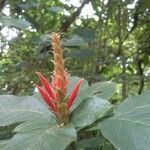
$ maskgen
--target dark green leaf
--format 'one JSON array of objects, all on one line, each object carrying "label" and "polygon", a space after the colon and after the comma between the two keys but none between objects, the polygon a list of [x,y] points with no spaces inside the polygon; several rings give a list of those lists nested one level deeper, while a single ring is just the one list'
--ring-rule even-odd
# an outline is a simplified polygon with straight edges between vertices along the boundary
[{"label": "dark green leaf", "polygon": [[39,7],[39,3],[31,2],[33,1],[27,1],[29,2],[19,3],[16,5],[18,6],[24,10],[29,10],[27,9],[35,8]]},{"label": "dark green leaf", "polygon": [[95,32],[90,29],[81,27],[78,27],[75,31],[76,34],[82,37],[83,37],[84,41],[85,40],[89,42],[94,40],[93,39],[95,38]]},{"label": "dark green leaf", "polygon": [[68,57],[81,59],[85,59],[93,56],[94,55],[94,51],[87,49],[74,49],[70,51],[69,52],[67,55]]},{"label": "dark green leaf", "polygon": [[49,10],[53,12],[59,12],[63,11],[63,8],[56,6],[58,7],[50,7]]},{"label": "dark green leaf", "polygon": [[69,39],[64,40],[63,43],[64,46],[72,46],[70,47],[74,46],[78,46],[76,47],[81,46],[85,46],[86,44],[82,37],[78,36],[79,35],[75,35],[73,36]]},{"label": "dark green leaf", "polygon": [[103,138],[99,137],[95,137],[88,139],[84,139],[77,142],[76,145],[78,148],[84,148],[82,149],[89,148],[95,148],[93,147],[97,148],[95,147],[101,147],[99,146],[106,144],[103,142],[105,142]]},{"label": "dark green leaf", "polygon": [[3,26],[14,27],[21,29],[22,29],[26,28],[30,26],[30,23],[24,20],[20,19],[13,18],[9,16],[1,16],[0,19],[0,24],[1,22]]}]

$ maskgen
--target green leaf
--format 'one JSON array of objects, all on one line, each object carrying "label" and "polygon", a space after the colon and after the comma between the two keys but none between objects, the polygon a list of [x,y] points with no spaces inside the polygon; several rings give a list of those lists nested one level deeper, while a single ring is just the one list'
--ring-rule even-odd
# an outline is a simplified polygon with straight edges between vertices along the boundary
[{"label": "green leaf", "polygon": [[86,44],[83,38],[78,35],[73,35],[73,36],[69,38],[71,39],[67,39],[63,41],[63,45],[65,46],[72,47],[74,47],[78,46],[76,47],[80,46],[84,47]]},{"label": "green leaf", "polygon": [[49,121],[44,120],[41,118],[37,120],[27,121],[21,124],[16,127],[15,126],[14,132],[26,132],[34,130],[45,129],[51,127],[52,127],[52,126]]},{"label": "green leaf", "polygon": [[83,49],[74,49],[70,51],[67,53],[67,57],[75,58],[80,59],[86,59],[93,56],[94,54],[95,53],[91,50],[89,49],[85,49],[81,48]]},{"label": "green leaf", "polygon": [[97,120],[98,119],[103,117],[109,112],[112,107],[112,105],[107,101],[100,98],[94,97],[90,97],[85,100],[73,111],[70,120],[71,118],[71,124],[72,122],[75,127],[83,127],[91,124]]},{"label": "green leaf", "polygon": [[59,12],[63,11],[63,8],[58,6],[57,7],[55,6],[51,7],[47,10],[49,10],[53,12]]},{"label": "green leaf", "polygon": [[81,102],[87,98],[94,96],[98,97],[99,98],[106,99],[104,100],[109,100],[112,96],[115,93],[116,89],[115,83],[109,81],[107,82],[100,82],[92,84],[89,88],[89,86],[84,86],[83,89],[81,84],[81,86],[82,90],[81,88],[80,91],[72,108],[73,111]]},{"label": "green leaf", "polygon": [[[69,83],[67,87],[67,95],[69,95],[73,89],[76,84],[81,78],[76,76],[71,77],[69,79]],[[89,87],[87,80],[84,80],[81,85],[80,88],[79,92],[84,90],[84,89]]]},{"label": "green leaf", "polygon": [[110,99],[116,91],[116,87],[115,83],[114,83],[110,81],[106,81],[106,82],[105,81],[101,82],[95,83],[91,85],[89,91],[88,89],[88,94],[93,95],[94,95],[103,99],[110,100]]},{"label": "green leaf", "polygon": [[141,11],[145,11],[145,10],[150,8],[150,5],[149,0],[143,0],[140,4],[139,10]]},{"label": "green leaf", "polygon": [[[82,101],[83,100],[87,97],[87,94],[85,94],[85,89],[89,88],[89,86],[87,80],[84,80],[81,85],[77,96],[75,102],[75,103],[72,108],[71,111],[73,111]],[[67,89],[67,96],[69,96],[71,92],[73,89],[73,88],[75,85],[81,78],[77,77],[73,76],[75,77],[70,77],[70,81],[68,86]]]},{"label": "green leaf", "polygon": [[87,28],[79,26],[75,31],[76,34],[82,37],[83,37],[84,40],[89,42],[93,41],[93,40],[95,37],[95,31],[90,29],[91,28]]},{"label": "green leaf", "polygon": [[2,147],[2,150],[8,150],[13,149],[18,150],[23,149],[21,150],[31,149],[42,150],[40,149],[49,150],[64,150],[71,142],[76,141],[76,132],[75,128],[70,125],[65,126],[59,125],[53,125],[57,123],[51,112],[38,100],[34,99],[34,98],[29,96],[25,97],[20,97],[9,95],[4,95],[0,96],[0,126],[11,124],[17,122],[19,122],[26,121],[21,124],[17,126],[14,130],[16,133],[13,137],[13,138],[8,141],[7,140],[7,144],[3,143],[4,142],[0,143],[0,147]]},{"label": "green leaf", "polygon": [[87,131],[92,131],[101,130],[99,128],[99,124],[97,122],[95,125],[90,128],[87,129]]},{"label": "green leaf", "polygon": [[[2,150],[8,150],[12,149],[19,150],[25,150],[29,149],[36,150],[64,150],[71,142],[76,141],[77,137],[76,136],[76,129],[70,126],[56,126],[48,127],[47,125],[43,126],[42,124],[42,128],[37,129],[30,131],[28,131],[26,130],[28,125],[26,124],[23,128],[23,125],[18,131],[20,132],[16,134]],[[31,127],[31,125],[29,122],[29,126]],[[41,124],[39,124],[39,127],[41,127]],[[33,127],[35,125],[34,123]]]},{"label": "green leaf", "polygon": [[21,9],[26,10],[33,8],[38,8],[40,4],[36,2],[37,3],[30,1],[26,2],[21,2],[17,4],[15,4],[21,8]]},{"label": "green leaf", "polygon": [[30,23],[27,21],[20,19],[13,18],[9,16],[1,16],[0,19],[0,24],[1,22],[3,26],[14,27],[21,29],[22,29],[26,28],[30,26]]},{"label": "green leaf", "polygon": [[94,54],[94,52],[92,50],[88,49],[74,49],[68,53],[67,56],[68,57],[79,59],[86,59],[93,56]]},{"label": "green leaf", "polygon": [[30,96],[19,97],[10,95],[1,95],[0,98],[0,126],[5,126],[16,122],[20,122],[30,120],[31,122],[34,118],[34,120],[41,118],[43,119],[51,122],[51,124],[55,124],[56,122],[56,121],[53,115],[44,104],[43,104],[38,100]]},{"label": "green leaf", "polygon": [[105,120],[101,122],[99,126],[105,138],[107,138],[117,149],[124,150],[149,150],[150,144],[150,91],[148,91],[139,96],[134,96],[129,98],[120,104],[120,105],[116,111],[114,116]]},{"label": "green leaf", "polygon": [[2,140],[4,141],[0,141],[0,148],[1,150],[8,144],[9,140]]}]

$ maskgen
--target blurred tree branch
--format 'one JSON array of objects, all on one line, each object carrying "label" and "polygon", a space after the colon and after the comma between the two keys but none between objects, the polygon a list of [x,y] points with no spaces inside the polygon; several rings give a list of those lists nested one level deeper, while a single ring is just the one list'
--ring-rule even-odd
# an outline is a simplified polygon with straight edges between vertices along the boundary
[{"label": "blurred tree branch", "polygon": [[4,7],[7,0],[0,0],[0,10],[1,12]]},{"label": "blurred tree branch", "polygon": [[133,25],[129,32],[127,33],[122,42],[124,42],[129,36],[136,28],[138,24],[139,18],[139,8],[141,4],[141,1],[139,0],[136,5],[135,8],[135,12],[133,18],[134,22],[133,20]]},{"label": "blurred tree branch", "polygon": [[91,1],[92,0],[84,0],[81,4],[81,5],[71,16],[66,19],[66,20],[62,25],[60,29],[61,32],[66,32],[70,26],[76,19],[80,14],[83,7]]},{"label": "blurred tree branch", "polygon": [[23,14],[22,12],[22,8],[18,5],[16,4],[14,8],[17,13],[21,15],[24,15],[25,19],[31,23],[33,28],[37,29],[38,31],[39,25],[39,23],[34,19],[36,18],[31,17],[27,12],[26,14],[26,10]]},{"label": "blurred tree branch", "polygon": [[[78,8],[71,16],[66,19],[66,20],[61,26],[59,31],[62,32],[66,32],[70,26],[76,19],[79,15],[80,15],[81,11],[85,5],[89,3],[91,0],[84,0],[81,4],[80,8],[79,6]],[[46,46],[45,48],[40,51],[40,52],[44,52],[45,50],[48,51],[49,51],[50,48],[51,50],[51,44],[50,46]]]},{"label": "blurred tree branch", "polygon": [[124,100],[127,96],[127,88],[126,73],[126,60],[125,55],[123,49],[123,30],[122,25],[122,21],[121,17],[122,19],[122,14],[121,1],[119,1],[118,6],[118,17],[116,21],[117,21],[118,31],[118,36],[117,34],[118,40],[118,51],[122,59],[122,100]]},{"label": "blurred tree branch", "polygon": [[136,71],[139,77],[139,85],[138,94],[141,94],[143,90],[144,86],[144,71],[142,67],[142,59],[140,57],[139,49],[137,48],[135,59],[137,71]]}]

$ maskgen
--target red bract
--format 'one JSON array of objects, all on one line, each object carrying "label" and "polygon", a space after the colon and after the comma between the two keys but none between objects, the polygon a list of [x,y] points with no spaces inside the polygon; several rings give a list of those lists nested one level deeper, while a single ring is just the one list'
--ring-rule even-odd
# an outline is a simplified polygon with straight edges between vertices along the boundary
[{"label": "red bract", "polygon": [[36,73],[38,76],[43,86],[51,98],[52,99],[54,100],[55,98],[53,91],[49,83],[45,78],[40,72],[36,72]]},{"label": "red bract", "polygon": [[72,93],[71,91],[70,95],[66,95],[67,91],[67,87],[69,82],[69,74],[67,70],[65,69],[64,64],[63,53],[62,46],[60,38],[60,34],[54,33],[53,33],[51,37],[52,43],[53,52],[54,56],[54,60],[52,61],[54,65],[54,68],[52,76],[52,80],[51,85],[48,81],[40,72],[36,72],[43,86],[35,85],[38,89],[43,99],[56,116],[58,118],[58,122],[61,123],[67,123],[69,119],[69,116],[70,110],[74,102],[79,90],[79,88],[83,80],[84,79],[80,79],[77,83],[73,88]]},{"label": "red bract", "polygon": [[56,108],[56,107],[53,102],[52,99],[51,97],[50,99],[50,97],[46,90],[39,86],[35,84],[35,85],[38,89],[43,99],[48,105],[54,113],[57,113],[58,111]]},{"label": "red bract", "polygon": [[[43,99],[48,105],[52,111],[56,113],[57,112],[59,111],[56,109],[58,104],[59,104],[59,101],[55,98],[55,94],[56,94],[50,84],[47,80],[41,73],[37,72],[36,73],[38,76],[42,84],[42,88],[41,86],[35,84],[35,85],[39,91]],[[69,97],[66,101],[67,106],[67,110],[70,111],[70,109],[74,102],[79,90],[79,88],[83,80],[84,79],[80,79],[74,87],[72,91],[69,96]],[[57,85],[56,86],[57,88]]]},{"label": "red bract", "polygon": [[84,79],[80,79],[74,87],[67,101],[67,110],[69,111],[72,105],[73,104],[78,93],[79,88],[83,80]]}]

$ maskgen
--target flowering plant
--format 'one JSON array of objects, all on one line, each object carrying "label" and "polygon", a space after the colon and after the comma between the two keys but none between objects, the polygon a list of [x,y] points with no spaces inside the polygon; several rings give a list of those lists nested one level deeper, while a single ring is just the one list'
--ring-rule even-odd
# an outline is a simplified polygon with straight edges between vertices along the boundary
[{"label": "flowering plant", "polygon": [[47,80],[40,72],[36,72],[41,82],[43,87],[39,86],[40,85],[35,85],[38,89],[43,99],[47,104],[52,111],[56,116],[60,125],[62,123],[67,123],[69,118],[69,114],[71,107],[73,104],[78,93],[79,88],[83,80],[84,79],[80,79],[74,87],[72,91],[69,96],[66,96],[66,92],[69,80],[69,74],[65,68],[64,66],[64,62],[63,55],[62,46],[60,38],[60,34],[56,33],[53,33],[51,37],[52,41],[52,46],[53,50],[54,60],[52,61],[54,65],[54,69],[52,77],[52,80],[51,85]]},{"label": "flowering plant", "polygon": [[[20,97],[9,95],[5,95],[0,96],[0,126],[5,126],[14,123],[19,123],[19,125],[15,127],[14,132],[18,134],[16,134],[9,140],[5,144],[5,142],[0,143],[0,150],[3,145],[4,150],[8,150],[12,149],[16,150],[23,149],[23,150],[30,149],[37,150],[35,149],[54,150],[63,150],[67,147],[69,147],[69,144],[77,140],[77,128],[83,128],[93,124],[96,120],[101,118],[105,116],[108,111],[112,110],[112,105],[104,99],[109,99],[115,91],[115,87],[113,83],[109,82],[97,83],[89,87],[88,82],[82,78],[76,77],[70,77],[69,73],[64,64],[65,62],[63,56],[62,43],[60,39],[61,34],[53,33],[51,36],[51,40],[53,52],[54,59],[52,60],[54,67],[51,78],[51,82],[48,81],[40,72],[36,72],[41,82],[41,85],[33,84],[38,90],[42,97],[42,101],[37,100],[35,96]],[[104,94],[106,90],[105,91],[106,86],[110,92],[106,95]],[[46,105],[43,105],[43,100]],[[23,148],[21,143],[25,146]],[[37,144],[35,146],[35,140]]]},{"label": "flowering plant", "polygon": [[[149,120],[150,110],[150,100],[149,102],[150,92],[148,91],[139,96],[134,96],[129,98],[117,106],[114,107],[109,101],[112,96],[115,92],[115,84],[111,82],[101,82],[95,83],[89,86],[87,81],[77,77],[70,77],[68,72],[64,65],[63,52],[60,38],[60,34],[56,33],[51,34],[51,39],[53,50],[54,60],[52,61],[54,65],[54,70],[52,74],[52,80],[50,83],[40,72],[36,72],[40,80],[42,85],[35,85],[41,95],[40,100],[35,96],[21,96],[21,97],[10,95],[0,95],[0,128],[6,126],[13,127],[12,136],[10,139],[0,141],[0,150],[30,150],[28,149],[37,150],[64,150],[67,148],[68,150],[77,149],[116,149],[125,150],[142,149],[146,150],[149,149],[150,137],[150,124]],[[88,135],[88,139],[86,139],[84,135]],[[42,104],[44,100],[46,105]],[[41,101],[41,96],[43,100],[43,101]]]}]

